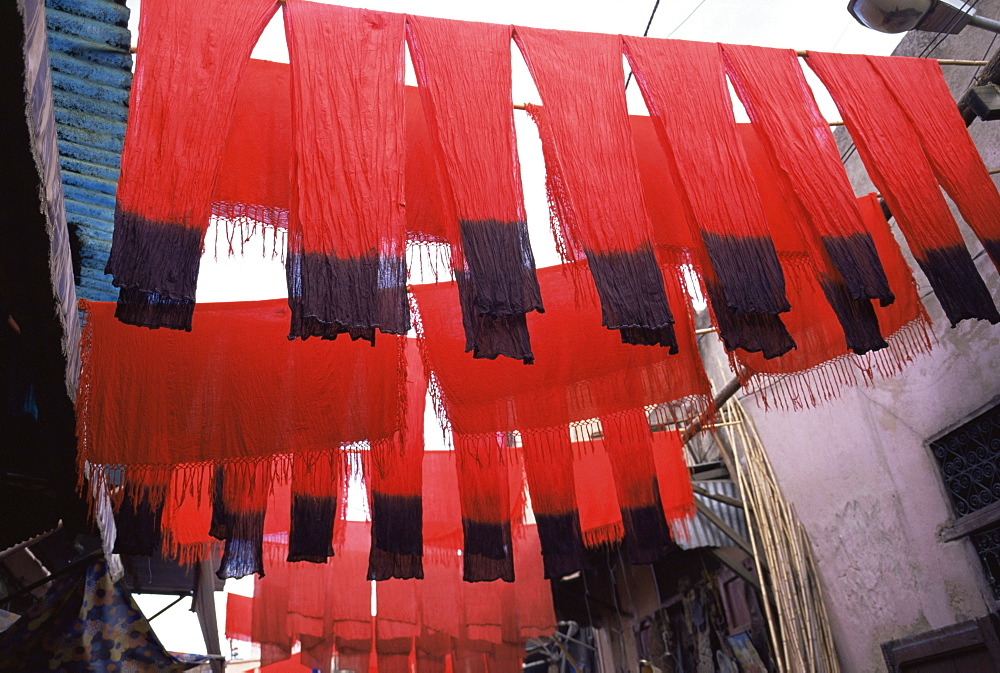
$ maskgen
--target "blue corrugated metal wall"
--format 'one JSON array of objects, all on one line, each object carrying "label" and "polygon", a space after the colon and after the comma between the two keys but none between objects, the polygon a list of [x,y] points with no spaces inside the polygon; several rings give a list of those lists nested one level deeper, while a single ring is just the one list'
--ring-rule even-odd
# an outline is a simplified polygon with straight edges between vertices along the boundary
[{"label": "blue corrugated metal wall", "polygon": [[46,15],[59,150],[68,224],[79,243],[78,296],[91,300],[112,301],[117,300],[117,291],[104,271],[111,244],[116,190],[128,111],[128,101],[132,77],[131,37],[127,27],[129,11],[122,0],[46,0]]}]

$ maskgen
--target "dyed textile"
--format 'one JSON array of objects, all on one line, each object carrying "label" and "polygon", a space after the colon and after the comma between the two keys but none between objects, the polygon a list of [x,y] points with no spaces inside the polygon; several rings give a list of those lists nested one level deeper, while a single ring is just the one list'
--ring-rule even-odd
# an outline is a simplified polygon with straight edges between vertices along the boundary
[{"label": "dyed textile", "polygon": [[726,306],[736,313],[781,313],[788,310],[784,279],[767,227],[765,217],[740,143],[719,48],[717,44],[624,37],[625,50],[664,147],[678,174],[683,176],[684,203],[688,206],[720,287],[715,291],[724,298]]},{"label": "dyed textile", "polygon": [[[869,56],[810,52],[807,62],[829,90],[841,113],[874,184],[878,188],[896,219],[918,264],[924,272],[952,326],[965,319],[977,318],[1000,323],[1000,314],[965,245],[957,225],[940,191],[934,171],[915,128],[899,106]],[[919,80],[911,86],[922,89],[924,83]],[[957,187],[959,183],[948,180],[946,186]],[[947,152],[951,149],[947,143],[941,151]],[[923,140],[930,141],[931,135],[926,133]]]},{"label": "dyed textile", "polygon": [[824,251],[843,280],[851,299],[878,299],[882,305],[889,305],[894,299],[876,250],[864,224],[828,122],[823,118],[802,72],[798,56],[790,50],[726,45],[722,47],[730,77],[775,170],[783,176],[788,187],[788,196],[802,209],[800,231],[818,237]]},{"label": "dyed textile", "polygon": [[634,147],[631,141],[622,79],[621,38],[617,36],[515,27],[515,39],[527,63],[545,108],[527,107],[539,127],[546,164],[548,193],[554,216],[553,223],[564,259],[578,261],[585,258],[600,298],[604,326],[619,331],[623,343],[665,346],[675,351],[678,345],[672,314],[652,244],[651,224],[644,205]]},{"label": "dyed textile", "polygon": [[285,23],[291,69],[293,162],[286,270],[289,305],[292,311],[290,336],[304,338],[312,336],[333,339],[342,334],[374,343],[376,329],[386,334],[405,334],[410,328],[406,290],[404,188],[403,183],[404,15],[292,0],[285,3]]},{"label": "dyed textile", "polygon": [[172,655],[164,649],[128,591],[111,580],[105,559],[98,559],[53,582],[44,595],[16,622],[0,634],[0,668],[9,671],[44,671],[53,670],[82,673],[97,670],[147,671],[182,671],[204,663],[208,658],[197,655]]},{"label": "dyed textile", "polygon": [[[869,57],[869,61],[884,82],[898,106],[918,135],[923,150],[939,182],[952,198],[965,220],[976,235],[996,266],[1000,270],[1000,224],[996,216],[1000,209],[1000,196],[955,104],[936,59],[895,57],[891,58]],[[919,86],[920,96],[904,95],[914,86]]]},{"label": "dyed textile", "polygon": [[253,598],[233,593],[227,594],[225,632],[226,638],[248,642],[252,640],[252,620]]},{"label": "dyed textile", "polygon": [[149,3],[143,10],[140,21],[138,49],[142,52],[136,63],[117,196],[113,242],[106,269],[121,292],[116,317],[125,322],[142,326],[190,330],[203,241],[211,213],[211,193],[230,123],[240,81],[256,41],[279,4],[273,0],[220,0],[208,14],[193,0]]},{"label": "dyed textile", "polygon": [[511,93],[510,26],[454,21],[408,16],[407,29],[412,58],[444,192],[441,197],[449,213],[443,223],[451,249],[451,262],[458,284],[467,339],[466,347],[475,357],[492,358],[503,355],[531,363],[532,356],[524,313],[543,310],[527,228],[518,163]]},{"label": "dyed textile", "polygon": [[375,349],[360,343],[293,342],[285,339],[289,310],[282,299],[269,301],[207,304],[195,310],[201,327],[191,334],[159,330],[135,330],[113,319],[113,304],[82,302],[87,318],[78,409],[81,469],[86,461],[91,479],[106,479],[106,466],[113,465],[125,485],[148,483],[150,474],[169,476],[178,469],[194,478],[206,464],[225,465],[237,489],[258,488],[266,492],[274,474],[267,467],[287,465],[289,455],[308,457],[338,452],[340,446],[368,442],[377,453],[395,446],[403,430],[406,401],[405,368],[400,368],[405,340],[401,337],[383,339]]}]

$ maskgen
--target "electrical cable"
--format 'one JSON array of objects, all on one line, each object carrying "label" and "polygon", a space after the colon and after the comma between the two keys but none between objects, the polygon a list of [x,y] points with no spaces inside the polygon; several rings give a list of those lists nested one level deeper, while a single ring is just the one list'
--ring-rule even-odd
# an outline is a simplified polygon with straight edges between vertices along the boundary
[{"label": "electrical cable", "polygon": [[[647,37],[652,23],[658,9],[661,0],[655,0],[654,6],[651,13],[647,23],[646,27],[643,33],[643,37]],[[631,81],[634,73],[630,70],[625,85],[626,91]]]}]

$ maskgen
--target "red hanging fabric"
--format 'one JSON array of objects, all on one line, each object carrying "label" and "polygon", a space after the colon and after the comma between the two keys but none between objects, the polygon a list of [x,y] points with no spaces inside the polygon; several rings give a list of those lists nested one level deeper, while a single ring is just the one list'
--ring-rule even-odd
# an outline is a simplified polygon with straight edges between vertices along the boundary
[{"label": "red hanging fabric", "polygon": [[381,640],[397,640],[403,638],[410,639],[420,634],[420,607],[418,601],[418,591],[421,591],[424,583],[398,579],[390,579],[377,582],[375,587],[376,599],[376,637]]},{"label": "red hanging fabric", "polygon": [[343,639],[354,641],[373,638],[371,611],[371,582],[366,579],[370,541],[370,523],[348,521],[344,524],[345,534],[343,547],[338,549],[333,561],[328,563],[326,606],[326,615],[331,628],[330,634]]},{"label": "red hanging fabric", "polygon": [[216,574],[220,579],[239,578],[252,574],[264,575],[263,545],[264,523],[268,498],[269,486],[272,480],[271,463],[264,461],[253,463],[222,464],[216,467],[213,495],[213,508],[210,532],[212,536],[224,541],[222,558]]},{"label": "red hanging fabric", "polygon": [[871,381],[875,374],[889,376],[897,373],[918,354],[929,350],[931,346],[927,331],[930,322],[919,297],[911,271],[889,228],[875,194],[858,199],[864,223],[874,242],[896,300],[891,306],[876,308],[881,330],[887,337],[889,348],[863,357],[848,353],[831,310],[819,297],[822,291],[807,268],[793,261],[802,253],[793,249],[779,250],[780,257],[791,261],[785,266],[791,287],[795,288],[792,298],[793,307],[785,322],[802,347],[779,358],[768,361],[755,354],[736,352],[735,357],[745,385],[767,406],[774,405],[787,408],[813,406],[826,399],[837,397],[841,388]]},{"label": "red hanging fabric", "polygon": [[[925,154],[939,182],[952,198],[965,220],[981,242],[996,266],[1000,270],[1000,223],[996,216],[1000,209],[1000,196],[956,106],[938,63],[934,58],[872,57],[868,59],[893,96],[897,105],[919,137]],[[907,95],[913,92],[915,85],[920,95]]]},{"label": "red hanging fabric", "polygon": [[556,579],[585,568],[586,564],[579,513],[574,486],[574,463],[570,435],[568,431],[556,435],[549,444],[537,443],[535,434],[525,433],[522,437],[522,453],[524,457],[525,474],[530,493],[532,509],[537,526],[541,552],[544,560],[545,578]]},{"label": "red hanging fabric", "polygon": [[117,192],[114,238],[106,269],[121,290],[117,314],[122,321],[142,326],[190,330],[203,241],[211,213],[211,192],[233,112],[237,90],[254,45],[279,4],[273,0],[219,0],[208,13],[194,0],[150,3],[141,11],[137,62],[132,87],[127,128]]},{"label": "red hanging fabric", "polygon": [[[290,657],[295,638],[288,628],[288,612],[293,579],[292,573],[295,566],[284,562],[280,551],[269,550],[266,577],[255,576],[254,583],[252,614],[252,641],[260,645],[262,667]],[[267,543],[267,547],[278,546],[273,543]]]},{"label": "red hanging fabric", "polygon": [[161,524],[161,544],[164,557],[174,559],[183,565],[191,565],[205,559],[218,557],[218,542],[209,535],[212,512],[211,492],[212,468],[206,467],[196,472],[190,473],[173,472],[170,476],[170,484],[165,498]]},{"label": "red hanging fabric", "polygon": [[679,432],[672,431],[660,431],[652,433],[652,453],[660,502],[674,539],[686,530],[686,522],[695,516],[695,503],[691,481],[688,475],[688,468],[684,455],[684,442]]},{"label": "red hanging fabric", "polygon": [[288,561],[309,561],[315,563],[325,563],[327,558],[333,555],[333,532],[340,493],[344,488],[346,474],[343,455],[339,452],[331,452],[322,455],[294,456],[292,467],[290,514],[288,533]]},{"label": "red hanging fabric", "polygon": [[129,488],[133,474],[200,470],[204,464],[243,466],[252,473],[256,464],[269,462],[286,470],[289,452],[299,456],[337,453],[340,445],[369,441],[378,453],[392,446],[403,431],[406,397],[403,337],[387,338],[374,348],[354,343],[291,342],[285,339],[289,310],[282,299],[273,301],[206,304],[196,309],[200,328],[191,334],[160,330],[135,330],[112,319],[113,305],[82,302],[88,320],[83,340],[83,366],[78,404],[81,479],[86,461],[91,479],[105,479],[111,464]]},{"label": "red hanging fabric", "polygon": [[797,55],[792,50],[726,45],[722,47],[729,74],[772,162],[789,184],[789,195],[804,211],[801,229],[815,232],[832,264],[843,278],[852,299],[878,299],[882,305],[891,304],[893,296],[873,243],[863,224],[852,187],[843,166],[832,131],[820,111],[802,72]]},{"label": "red hanging fabric", "polygon": [[711,310],[710,314],[728,351],[739,347],[752,352],[761,352],[767,357],[775,357],[795,347],[794,342],[777,314],[747,312],[739,313],[730,308],[723,294],[721,282],[716,275],[691,210],[685,203],[681,178],[675,163],[668,161],[651,117],[631,116],[630,123],[639,161],[641,181],[653,227],[654,237],[660,256],[678,275],[686,264],[703,279]]},{"label": "red hanging fabric", "polygon": [[755,146],[760,148],[773,168],[772,176],[777,181],[785,203],[795,212],[794,223],[803,242],[823,293],[843,328],[848,348],[859,355],[888,346],[881,334],[871,299],[879,299],[883,306],[894,300],[870,235],[858,229],[863,227],[852,189],[845,173],[829,126],[820,113],[799,65],[797,57],[793,51],[747,47],[725,47],[727,62],[759,136]]},{"label": "red hanging fabric", "polygon": [[[844,122],[873,181],[895,217],[916,260],[924,272],[952,325],[968,318],[984,319],[994,323],[1000,322],[1000,315],[965,245],[960,232],[941,193],[931,165],[922,147],[920,138],[867,56],[810,52],[807,61],[830,92],[844,118]],[[923,85],[918,81],[913,84],[918,89]]]},{"label": "red hanging fabric", "polygon": [[462,537],[461,506],[459,494],[455,455],[453,451],[425,451],[423,462],[423,482],[421,491],[423,503],[423,535],[425,554],[440,563],[452,562],[457,565],[457,552],[462,549]]},{"label": "red hanging fabric", "polygon": [[530,363],[532,356],[524,314],[543,309],[528,234],[518,162],[511,95],[510,26],[408,16],[407,25],[408,40],[441,179],[448,216],[444,224],[451,247],[452,264],[458,283],[467,337],[466,347],[475,357],[494,358],[501,354]]},{"label": "red hanging fabric", "polygon": [[407,404],[406,435],[399,452],[386,453],[379,457],[371,457],[364,465],[372,522],[372,541],[368,575],[369,580],[386,580],[393,577],[404,579],[423,577],[423,534],[422,470],[424,455],[423,423],[427,385],[416,340],[407,339]]},{"label": "red hanging fabric", "polygon": [[508,482],[508,466],[501,452],[497,436],[471,436],[456,434],[454,439],[462,513],[463,541],[463,577],[466,582],[489,582],[500,578],[509,583],[514,581],[513,558],[511,554],[511,503]]},{"label": "red hanging fabric", "polygon": [[291,337],[317,336],[332,339],[343,333],[374,343],[376,329],[387,334],[405,334],[410,328],[406,290],[403,137],[404,15],[291,0],[285,3],[285,22],[291,71],[294,154],[287,258],[288,300],[292,310]]},{"label": "red hanging fabric", "polygon": [[624,37],[625,51],[668,156],[683,179],[684,201],[690,209],[720,287],[709,289],[735,313],[781,313],[790,309],[785,295],[784,280],[758,197],[737,135],[736,124],[718,45],[709,43]]},{"label": "red hanging fabric", "polygon": [[247,642],[252,642],[252,620],[253,598],[229,592],[226,603],[225,632],[226,638]]},{"label": "red hanging fabric", "polygon": [[590,446],[576,454],[573,466],[575,491],[580,513],[580,523],[585,545],[589,548],[595,548],[617,544],[624,538],[624,525],[613,478],[608,480],[608,475],[612,474],[611,462],[602,442],[592,442]]},{"label": "red hanging fabric", "polygon": [[518,642],[522,647],[525,640],[551,634],[555,630],[556,620],[550,583],[545,575],[540,553],[541,549],[539,531],[533,526],[525,526],[525,535],[517,540],[514,556],[517,581],[514,586],[517,611]]},{"label": "red hanging fabric", "polygon": [[212,211],[214,216],[233,221],[246,230],[260,224],[275,228],[287,228],[290,199],[291,108],[290,99],[290,72],[288,64],[251,59],[239,89],[234,113],[212,197]]},{"label": "red hanging fabric", "polygon": [[677,350],[673,319],[652,245],[651,223],[645,209],[634,148],[629,135],[619,36],[515,27],[515,39],[527,63],[544,104],[544,113],[529,105],[529,111],[538,123],[546,159],[548,193],[558,219],[553,223],[563,241],[562,251],[566,259],[577,261],[586,258],[601,301],[603,325],[619,332],[623,343],[658,345]]},{"label": "red hanging fabric", "polygon": [[631,414],[621,414],[614,417],[602,417],[603,445],[609,456],[623,522],[625,546],[632,564],[649,564],[664,559],[670,543],[669,531],[658,491],[652,444],[652,438],[647,419],[643,409]]}]

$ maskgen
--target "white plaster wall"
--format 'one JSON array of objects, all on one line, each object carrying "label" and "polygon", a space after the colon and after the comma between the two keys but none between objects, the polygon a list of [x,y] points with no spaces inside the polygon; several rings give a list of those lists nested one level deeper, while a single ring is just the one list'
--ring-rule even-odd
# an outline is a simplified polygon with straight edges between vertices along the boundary
[{"label": "white plaster wall", "polygon": [[[1000,396],[1000,327],[979,321],[950,328],[920,271],[916,272],[938,342],[930,354],[916,358],[901,374],[870,387],[844,391],[843,397],[812,410],[763,412],[750,398],[743,400],[761,435],[785,496],[792,502],[810,536],[845,671],[885,671],[880,643],[983,615],[997,607],[983,579],[982,567],[970,541],[938,542],[938,531],[954,520],[936,464],[925,442],[964,420]],[[991,45],[992,35],[969,28],[963,34],[949,38],[931,53],[934,57],[981,59]],[[976,122],[971,130],[988,168],[1000,167],[1000,122]],[[976,261],[996,300],[1000,301],[1000,276],[984,253]],[[969,68],[944,68],[956,96],[965,90],[974,72]],[[872,189],[856,155],[847,165],[859,195]],[[897,53],[917,55],[931,36],[907,36]],[[1000,1],[982,1],[977,8],[985,16],[1000,17]],[[982,249],[966,229],[966,238],[974,256]]]}]

